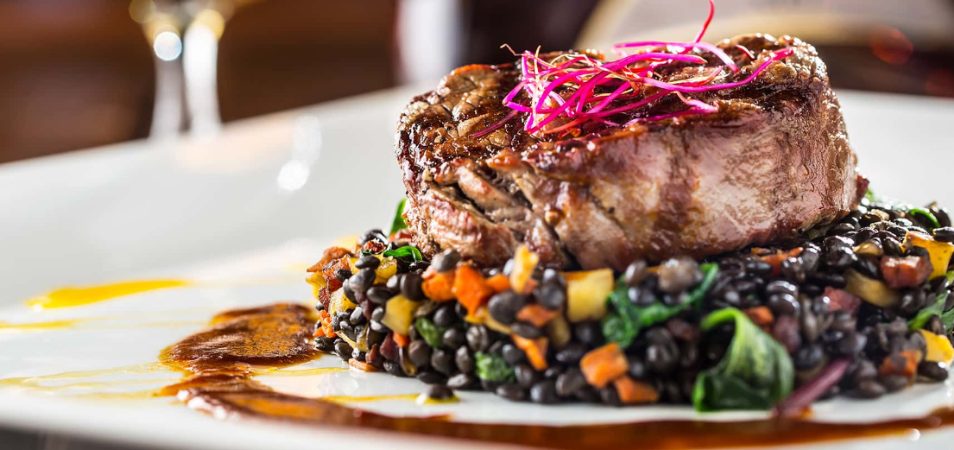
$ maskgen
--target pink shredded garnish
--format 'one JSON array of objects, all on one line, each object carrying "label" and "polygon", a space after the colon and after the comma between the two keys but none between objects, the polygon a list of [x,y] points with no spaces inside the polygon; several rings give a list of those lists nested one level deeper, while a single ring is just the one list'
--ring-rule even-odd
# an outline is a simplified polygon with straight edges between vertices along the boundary
[{"label": "pink shredded garnish", "polygon": [[817,376],[794,391],[774,408],[773,414],[777,417],[789,417],[796,416],[804,412],[814,401],[822,396],[843,377],[850,363],[849,359],[841,358],[833,361],[826,366]]},{"label": "pink shredded garnish", "polygon": [[[715,11],[714,0],[708,0],[709,8],[708,14],[699,32],[692,42],[650,41],[625,42],[614,46],[620,57],[613,60],[603,60],[584,53],[562,53],[550,59],[535,52],[526,51],[520,54],[521,81],[504,96],[502,104],[511,110],[505,117],[486,128],[473,134],[475,138],[485,137],[521,113],[525,117],[523,127],[528,133],[550,134],[568,132],[586,126],[630,126],[635,124],[672,119],[685,116],[711,114],[718,111],[718,107],[693,96],[697,94],[736,88],[751,83],[774,62],[787,58],[794,50],[787,48],[755,55],[748,49],[739,45],[734,46],[753,62],[761,61],[757,67],[744,77],[735,81],[727,81],[728,77],[740,72],[738,65],[722,48],[702,41],[713,19]],[[698,75],[688,79],[666,80],[664,73],[683,70],[687,67],[698,67]],[[668,103],[665,111],[652,111],[656,104],[671,95],[678,96],[679,104]],[[626,112],[624,117],[612,117]],[[673,111],[670,106],[681,106]]]}]

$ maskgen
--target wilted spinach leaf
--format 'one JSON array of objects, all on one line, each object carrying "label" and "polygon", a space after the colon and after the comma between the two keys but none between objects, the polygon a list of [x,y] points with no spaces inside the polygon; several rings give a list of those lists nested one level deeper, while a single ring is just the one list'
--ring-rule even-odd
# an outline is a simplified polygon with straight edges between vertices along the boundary
[{"label": "wilted spinach leaf", "polygon": [[515,377],[513,368],[509,366],[505,360],[501,357],[493,354],[481,352],[475,353],[476,367],[476,372],[478,377],[483,380],[494,382],[504,382],[513,381]]},{"label": "wilted spinach leaf", "polygon": [[421,317],[416,320],[414,325],[416,330],[430,347],[435,348],[439,348],[442,344],[442,337],[444,330],[437,326],[430,320],[425,317]]},{"label": "wilted spinach leaf", "polygon": [[403,214],[405,211],[407,201],[406,197],[400,200],[397,206],[394,217],[393,217],[389,235],[392,235],[397,232],[408,227],[403,217]]},{"label": "wilted spinach leaf", "polygon": [[[917,313],[915,317],[908,321],[910,330],[917,330],[923,328],[926,323],[934,316],[939,316],[944,324],[946,329],[950,330],[954,323],[954,309],[945,313],[944,309],[948,296],[946,292],[937,295],[934,302]],[[954,280],[954,270],[947,272],[945,282],[949,286]]]},{"label": "wilted spinach leaf", "polygon": [[700,373],[697,377],[693,392],[693,403],[697,411],[710,411],[730,409],[769,409],[790,394],[794,381],[794,371],[790,357],[784,347],[760,329],[740,310],[733,308],[724,308],[710,314],[703,319],[700,326],[704,331],[729,322],[734,323],[734,333],[728,349],[722,360],[715,366]]},{"label": "wilted spinach leaf", "polygon": [[409,258],[415,262],[423,260],[423,256],[419,249],[412,245],[407,245],[405,246],[385,251],[382,255],[402,259],[409,259]]}]

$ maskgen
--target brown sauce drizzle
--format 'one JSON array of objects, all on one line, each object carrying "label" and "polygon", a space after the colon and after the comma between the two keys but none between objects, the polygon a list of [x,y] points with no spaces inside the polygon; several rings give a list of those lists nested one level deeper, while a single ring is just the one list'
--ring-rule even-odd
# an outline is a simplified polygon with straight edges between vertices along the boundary
[{"label": "brown sauce drizzle", "polygon": [[795,419],[777,419],[724,422],[692,420],[667,420],[597,425],[548,426],[544,425],[490,424],[451,422],[445,417],[394,417],[356,409],[329,401],[295,396],[276,392],[251,378],[255,366],[281,367],[305,362],[316,357],[309,341],[314,318],[309,309],[301,305],[277,304],[259,308],[231,311],[215,316],[210,327],[167,348],[161,357],[164,364],[188,374],[184,380],[162,390],[167,395],[176,395],[191,408],[222,418],[263,418],[293,421],[316,426],[339,427],[358,427],[423,435],[515,444],[526,446],[575,449],[602,446],[618,449],[653,448],[703,448],[745,446],[763,446],[897,435],[933,429],[954,424],[954,409],[944,408],[922,418],[883,421],[863,424],[813,422]]}]

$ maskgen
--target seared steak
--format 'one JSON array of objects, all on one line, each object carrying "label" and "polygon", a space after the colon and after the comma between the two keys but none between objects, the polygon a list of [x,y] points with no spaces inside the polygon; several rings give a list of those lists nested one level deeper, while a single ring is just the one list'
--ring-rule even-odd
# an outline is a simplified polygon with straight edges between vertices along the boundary
[{"label": "seared steak", "polygon": [[[453,247],[480,264],[499,264],[509,258],[518,244],[525,243],[550,266],[611,267],[620,269],[637,257],[657,260],[676,255],[706,256],[795,236],[809,227],[839,219],[857,204],[867,182],[856,174],[856,158],[849,146],[838,102],[831,90],[825,67],[813,47],[795,38],[753,35],[737,37],[719,44],[743,68],[737,79],[751,73],[769,51],[791,46],[793,55],[774,63],[751,83],[738,88],[708,93],[699,98],[717,106],[718,112],[625,127],[605,126],[558,139],[529,135],[518,118],[487,134],[479,133],[511,112],[500,101],[519,81],[519,72],[512,66],[464,66],[447,75],[436,90],[414,98],[400,119],[397,153],[408,195],[407,219],[425,253]],[[743,45],[757,56],[755,62],[735,45]],[[657,107],[664,111],[673,100],[671,95]]]}]

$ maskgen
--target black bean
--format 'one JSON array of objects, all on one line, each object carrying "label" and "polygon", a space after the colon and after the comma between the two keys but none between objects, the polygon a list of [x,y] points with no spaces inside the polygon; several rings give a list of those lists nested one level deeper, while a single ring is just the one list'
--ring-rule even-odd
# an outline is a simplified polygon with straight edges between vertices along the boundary
[{"label": "black bean", "polygon": [[833,229],[829,230],[833,233],[841,235],[846,235],[851,232],[856,230],[857,226],[851,223],[841,223],[831,228]]},{"label": "black bean", "polygon": [[945,329],[944,325],[942,321],[939,316],[933,315],[928,321],[925,325],[925,329],[935,334],[942,335],[946,335]]},{"label": "black bean", "polygon": [[834,236],[829,236],[824,239],[823,244],[826,249],[839,248],[851,248],[854,244],[853,240],[845,237],[837,235],[832,235]]},{"label": "black bean", "polygon": [[853,267],[857,269],[860,273],[869,277],[877,279],[881,278],[881,274],[879,261],[869,257],[859,257],[854,264]]},{"label": "black bean", "polygon": [[857,258],[851,247],[834,246],[829,248],[825,255],[825,261],[829,268],[839,270],[846,269],[854,263]]},{"label": "black bean", "polygon": [[880,377],[879,381],[886,390],[888,392],[895,392],[901,390],[909,385],[909,380],[907,377],[900,375],[889,375],[889,376]]},{"label": "black bean", "polygon": [[866,336],[860,333],[847,333],[840,339],[837,342],[834,349],[839,355],[850,356],[855,355],[861,352],[864,348],[867,342]]},{"label": "black bean", "polygon": [[453,306],[454,305],[445,305],[435,310],[433,317],[433,321],[436,326],[444,328],[448,327],[455,323],[458,318]]},{"label": "black bean", "polygon": [[547,284],[551,284],[566,287],[566,282],[562,274],[557,270],[552,268],[548,268],[543,271],[542,279],[542,283]]},{"label": "black bean", "polygon": [[801,346],[802,341],[797,318],[789,315],[778,317],[772,327],[772,336],[784,346],[789,353],[795,353]]},{"label": "black bean", "polygon": [[685,257],[668,259],[658,266],[657,273],[659,281],[659,289],[667,293],[674,294],[685,290],[695,284],[701,279],[702,275],[698,268],[698,264],[695,260]]},{"label": "black bean", "polygon": [[879,375],[877,369],[872,362],[866,359],[858,359],[850,365],[842,381],[842,384],[847,387],[860,384],[862,381],[876,378]]},{"label": "black bean", "polygon": [[466,332],[466,340],[469,348],[474,352],[483,351],[489,346],[489,337],[487,329],[482,325],[471,325]]},{"label": "black bean", "polygon": [[910,227],[915,224],[910,220],[905,218],[898,217],[900,218],[896,218],[892,221],[899,226],[907,228],[908,227]]},{"label": "black bean", "polygon": [[516,322],[511,325],[511,330],[516,334],[524,338],[531,339],[536,339],[542,335],[541,329],[536,327],[531,324],[524,322]]},{"label": "black bean", "polygon": [[403,370],[399,364],[393,361],[385,360],[382,364],[382,366],[386,372],[396,376],[405,376]]},{"label": "black bean", "polygon": [[571,396],[587,385],[586,380],[581,371],[575,367],[571,367],[557,377],[555,386],[557,394],[564,397]]},{"label": "black bean", "polygon": [[436,349],[432,351],[430,359],[430,364],[433,369],[445,375],[450,375],[454,373],[455,365],[454,356],[451,352],[441,349]]},{"label": "black bean", "polygon": [[473,389],[477,383],[477,379],[472,375],[468,373],[459,373],[447,379],[447,386],[453,389],[458,390],[466,390]]},{"label": "black bean", "polygon": [[406,297],[412,300],[423,300],[425,297],[421,288],[422,280],[420,274],[411,272],[404,275],[400,281],[400,285],[399,287],[402,294]]},{"label": "black bean", "polygon": [[571,342],[562,349],[556,353],[555,358],[558,362],[569,365],[578,363],[582,357],[586,352],[586,348],[583,344],[576,342]]},{"label": "black bean", "polygon": [[356,261],[354,265],[360,269],[376,269],[381,265],[381,260],[376,257],[372,255],[363,256]]},{"label": "black bean", "polygon": [[428,398],[436,400],[445,400],[454,397],[454,393],[453,390],[446,386],[437,384],[429,386],[425,392]]},{"label": "black bean", "polygon": [[409,271],[419,273],[425,271],[429,267],[429,263],[425,261],[418,261],[410,264],[408,268]]},{"label": "black bean", "polygon": [[583,402],[592,403],[597,403],[601,401],[600,394],[595,388],[588,386],[583,386],[582,388],[578,389],[574,395],[577,399]]},{"label": "black bean", "polygon": [[511,365],[515,365],[518,363],[524,361],[525,355],[522,350],[513,345],[508,343],[503,345],[501,349],[501,355],[507,363]]},{"label": "black bean", "polygon": [[352,352],[352,348],[348,343],[343,340],[338,340],[334,345],[335,352],[337,353],[340,358],[344,360],[348,360],[351,356]]},{"label": "black bean", "polygon": [[366,357],[366,354],[362,352],[358,349],[353,349],[351,356],[351,358],[356,360],[359,361],[364,362]]},{"label": "black bean", "polygon": [[855,331],[857,323],[856,317],[846,311],[836,311],[832,316],[832,321],[828,328],[830,329],[840,331],[844,333],[850,333]]},{"label": "black bean", "polygon": [[371,286],[367,291],[366,295],[369,301],[377,305],[384,305],[388,300],[394,296],[395,292],[383,286]]},{"label": "black bean", "polygon": [[399,273],[387,279],[385,283],[385,287],[393,293],[396,293],[400,291],[400,285],[406,275],[402,273]]},{"label": "black bean", "polygon": [[412,340],[408,346],[408,357],[413,364],[418,367],[423,367],[429,364],[431,359],[431,349],[424,340]]},{"label": "black bean", "polygon": [[350,269],[344,268],[340,268],[340,269],[335,270],[334,275],[337,279],[341,281],[345,281],[346,280],[352,276],[352,273]]},{"label": "black bean", "polygon": [[924,296],[918,294],[924,291],[908,291],[903,294],[898,304],[898,311],[905,316],[912,316],[922,309],[923,305]]},{"label": "black bean", "polygon": [[934,206],[929,210],[934,214],[942,228],[947,227],[952,227],[952,222],[950,216],[947,211],[943,208]]},{"label": "black bean", "polygon": [[442,335],[442,346],[452,350],[464,346],[466,342],[466,333],[462,329],[455,327],[447,328]]},{"label": "black bean", "polygon": [[354,301],[358,300],[356,295],[350,286],[349,282],[344,282],[342,288],[344,294],[347,299]]},{"label": "black bean", "polygon": [[544,380],[534,384],[530,389],[530,398],[534,403],[549,404],[557,403],[559,399],[557,394],[554,380]]},{"label": "black bean", "polygon": [[636,286],[645,278],[648,273],[648,263],[644,260],[636,260],[629,265],[624,272],[623,277],[623,281],[629,286]]},{"label": "black bean", "polygon": [[320,337],[315,339],[315,348],[320,351],[325,352],[330,352],[334,350],[334,341],[332,338],[324,337]]},{"label": "black bean", "polygon": [[874,380],[865,380],[852,390],[845,392],[845,394],[851,397],[870,399],[877,398],[885,394],[885,389],[881,384]]},{"label": "black bean", "polygon": [[598,323],[591,321],[583,321],[585,322],[580,322],[574,325],[573,329],[573,333],[577,340],[586,344],[594,345],[598,344],[602,336],[602,332]]},{"label": "black bean", "polygon": [[460,253],[452,249],[443,252],[435,256],[432,261],[431,266],[438,272],[447,272],[455,269],[461,258]]},{"label": "black bean", "polygon": [[904,251],[900,243],[895,237],[882,237],[882,244],[885,254],[889,256],[904,256]]},{"label": "black bean", "polygon": [[618,393],[612,385],[606,387],[599,390],[600,401],[605,404],[617,406],[621,404]]},{"label": "black bean", "polygon": [[543,373],[543,377],[547,379],[556,379],[559,375],[563,373],[564,369],[561,365],[554,365],[547,368]]},{"label": "black bean", "polygon": [[948,378],[949,372],[947,368],[941,363],[927,361],[923,361],[917,366],[917,375],[928,381],[938,382],[946,380]]},{"label": "black bean", "polygon": [[800,305],[795,296],[789,293],[777,293],[769,296],[767,304],[768,306],[776,316],[790,315],[792,316],[797,315],[800,309]]},{"label": "black bean", "polygon": [[512,291],[506,291],[493,295],[488,302],[488,310],[492,318],[503,324],[508,325],[514,322],[517,312],[526,305],[526,299]]},{"label": "black bean", "polygon": [[497,387],[495,391],[497,395],[512,401],[522,401],[526,400],[527,394],[525,389],[516,384],[509,383],[507,384],[503,384]]},{"label": "black bean", "polygon": [[646,350],[646,363],[650,370],[658,374],[668,374],[673,370],[678,360],[678,355],[675,355],[667,346],[659,344],[650,344]]},{"label": "black bean", "polygon": [[427,384],[446,384],[446,377],[434,371],[425,370],[418,373],[416,376],[417,379]]},{"label": "black bean", "polygon": [[766,262],[757,257],[753,257],[746,260],[745,265],[746,272],[762,275],[766,275],[772,271],[772,266]]},{"label": "black bean", "polygon": [[514,365],[514,372],[517,383],[524,388],[530,388],[535,383],[541,379],[541,374],[534,369],[529,364],[523,363]]},{"label": "black bean", "polygon": [[798,296],[798,287],[792,283],[784,280],[774,280],[765,285],[765,290],[766,294],[788,294],[794,296]]},{"label": "black bean", "polygon": [[819,366],[824,360],[825,354],[821,346],[813,344],[809,344],[798,349],[793,360],[793,364],[799,371],[805,371],[813,369]]},{"label": "black bean", "polygon": [[537,303],[546,308],[552,310],[560,310],[566,303],[566,293],[565,288],[561,285],[553,283],[543,283],[535,289],[534,294],[537,300]]},{"label": "black bean", "polygon": [[475,360],[467,347],[461,346],[456,350],[454,359],[458,371],[468,373],[473,371],[475,367]]},{"label": "black bean", "polygon": [[631,377],[637,379],[646,379],[649,373],[645,363],[641,360],[636,358],[628,358],[628,372]]},{"label": "black bean", "polygon": [[802,264],[801,258],[797,257],[790,257],[783,260],[780,265],[781,273],[784,278],[793,281],[800,283],[804,282],[806,278],[806,272]]}]

